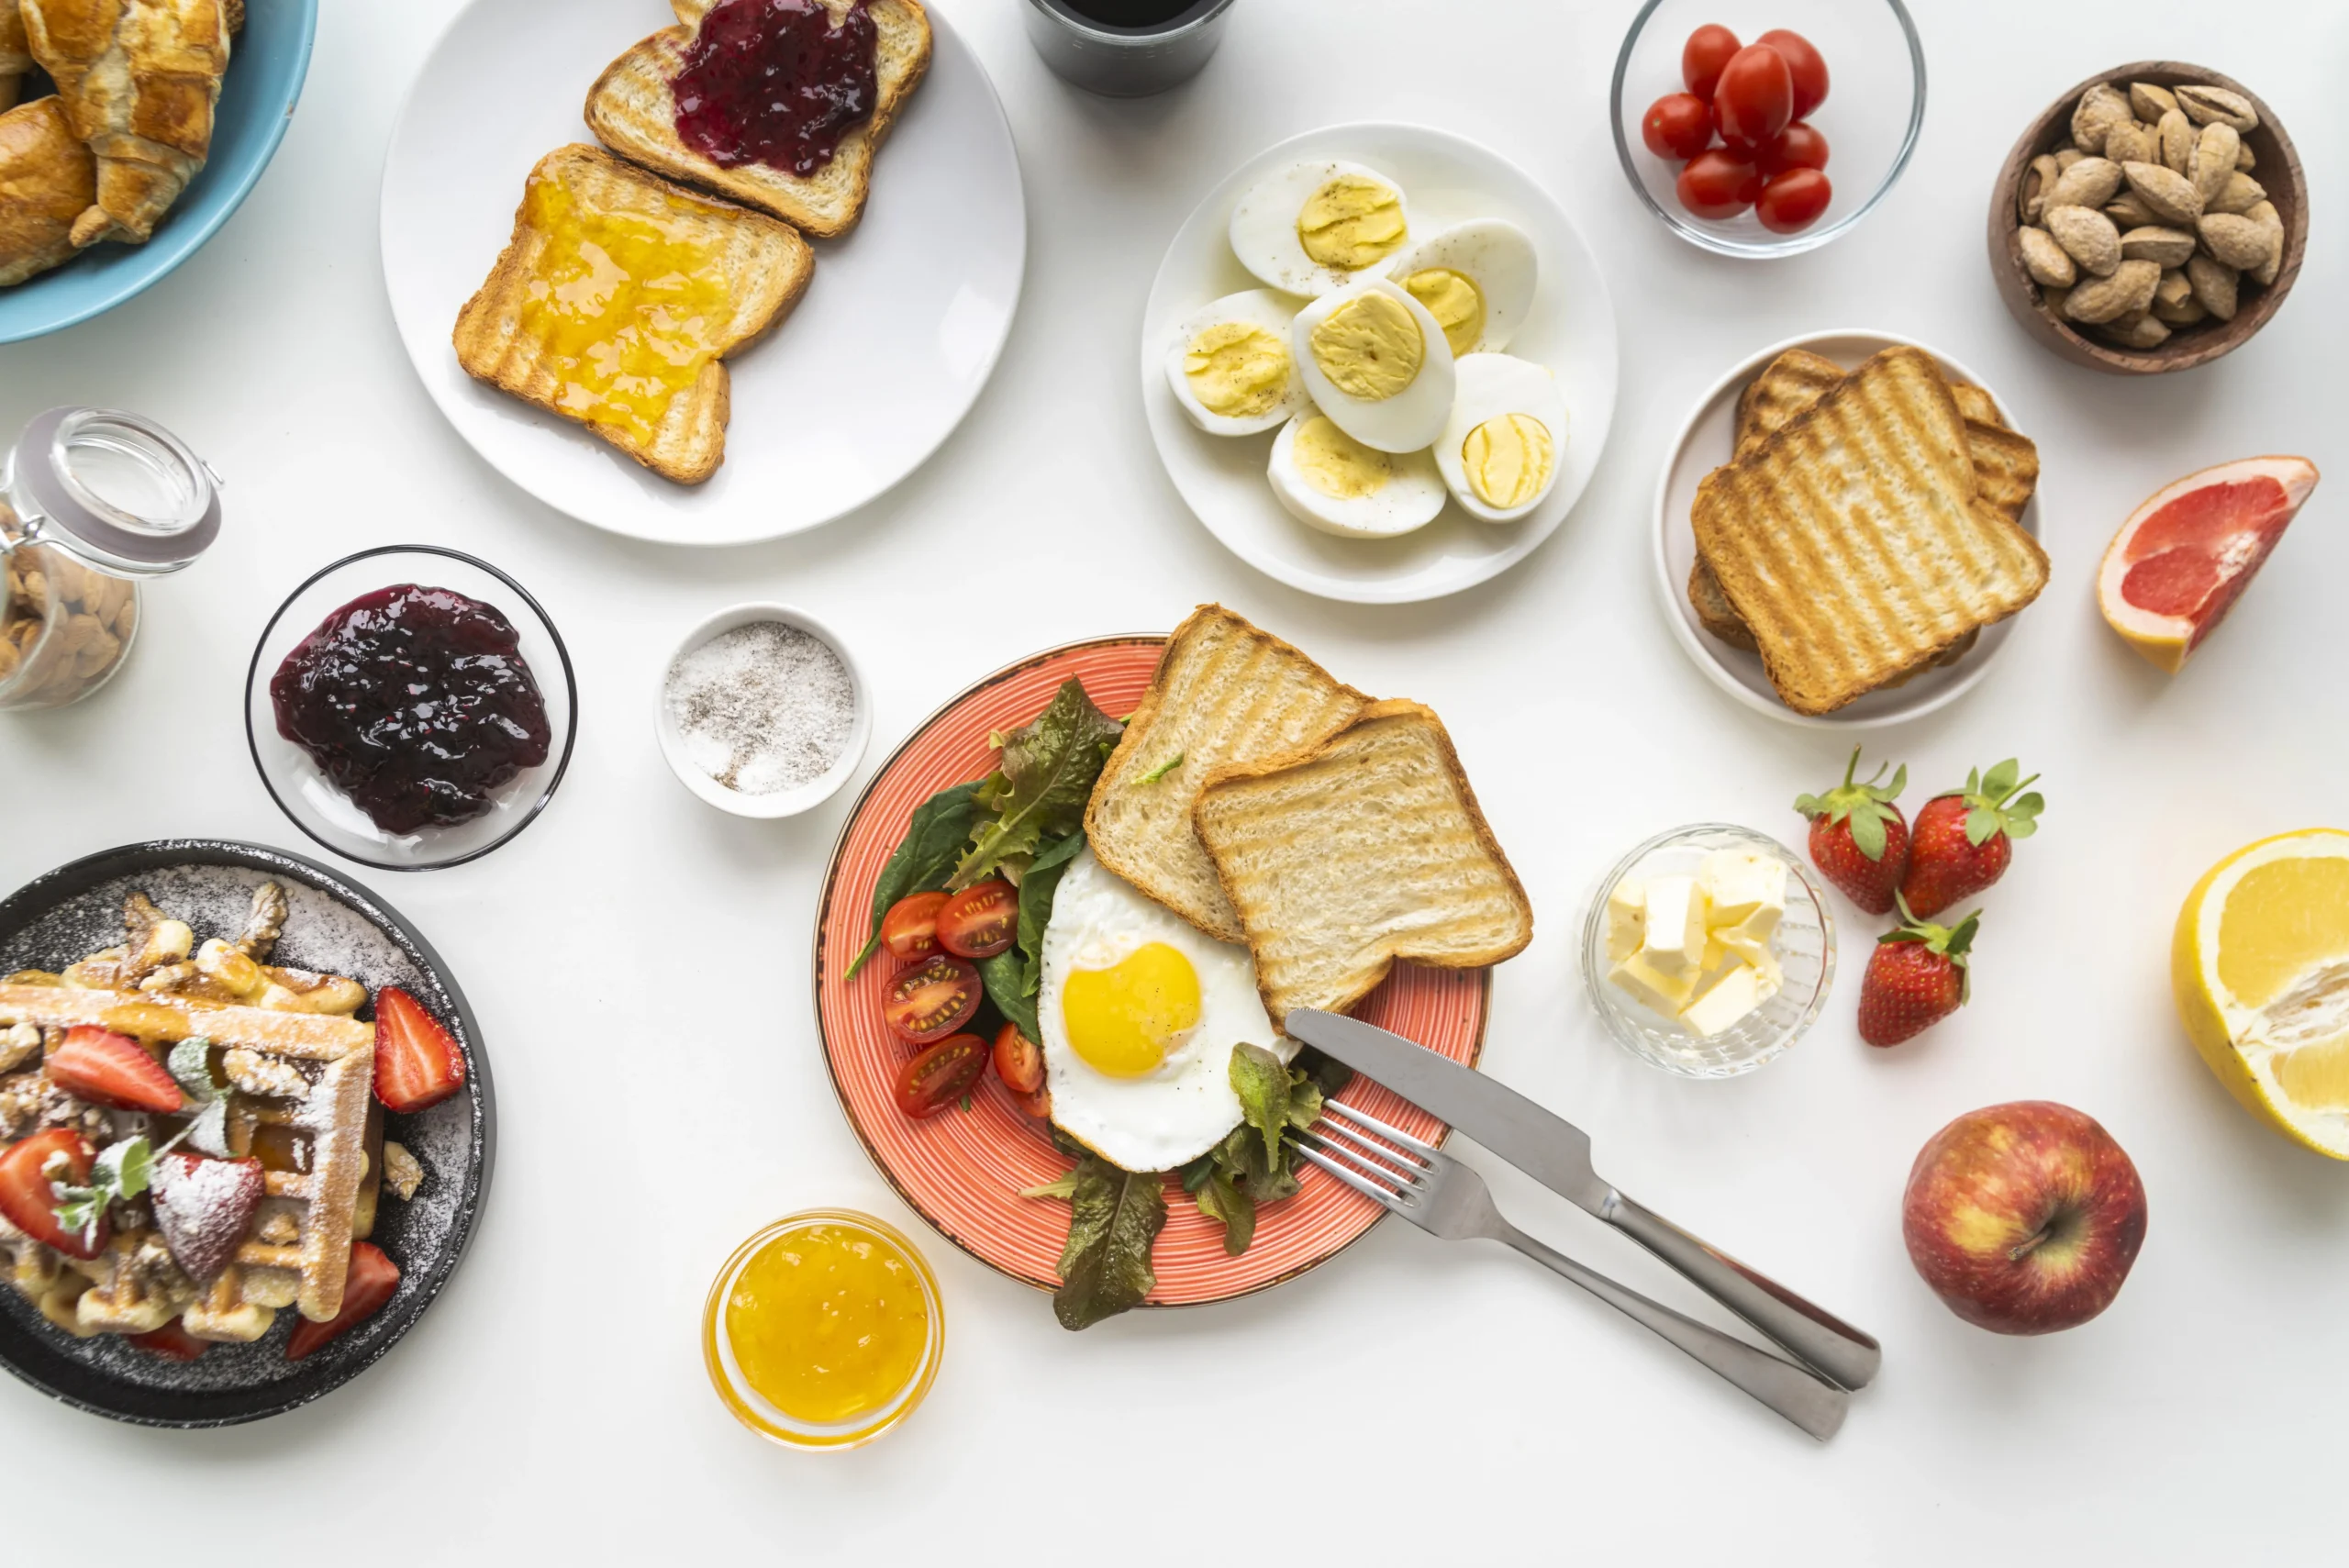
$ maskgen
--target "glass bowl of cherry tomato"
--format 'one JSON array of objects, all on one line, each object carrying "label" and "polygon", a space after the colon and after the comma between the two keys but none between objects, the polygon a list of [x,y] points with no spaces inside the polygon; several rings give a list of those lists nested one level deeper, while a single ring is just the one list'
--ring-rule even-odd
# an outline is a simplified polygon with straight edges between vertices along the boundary
[{"label": "glass bowl of cherry tomato", "polygon": [[1636,195],[1670,228],[1697,246],[1726,255],[1771,259],[1817,249],[1853,227],[1876,206],[1906,169],[1920,136],[1926,98],[1926,69],[1915,24],[1899,0],[1646,0],[1626,36],[1613,72],[1610,103],[1618,156]]}]

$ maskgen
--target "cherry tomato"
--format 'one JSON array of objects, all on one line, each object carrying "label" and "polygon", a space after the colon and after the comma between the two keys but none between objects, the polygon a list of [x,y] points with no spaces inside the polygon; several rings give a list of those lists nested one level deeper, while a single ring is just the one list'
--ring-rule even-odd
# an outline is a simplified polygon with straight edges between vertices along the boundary
[{"label": "cherry tomato", "polygon": [[893,955],[901,960],[915,960],[938,950],[935,930],[937,915],[949,897],[944,892],[912,893],[893,905],[884,917],[881,932],[884,942]]},{"label": "cherry tomato", "polygon": [[1662,96],[1646,111],[1642,127],[1643,140],[1649,151],[1660,158],[1685,161],[1704,150],[1712,141],[1712,127],[1708,104],[1693,95],[1683,93]]},{"label": "cherry tomato", "polygon": [[1735,217],[1752,206],[1764,183],[1756,167],[1724,150],[1715,149],[1701,153],[1683,169],[1675,186],[1681,205],[1695,217],[1710,219],[1722,219]]},{"label": "cherry tomato", "polygon": [[1735,34],[1724,26],[1709,23],[1692,31],[1684,46],[1682,66],[1684,82],[1689,93],[1701,99],[1711,100],[1724,67],[1742,47]]},{"label": "cherry tomato", "polygon": [[1782,57],[1789,69],[1793,94],[1792,115],[1795,119],[1804,119],[1828,97],[1830,83],[1829,70],[1820,51],[1804,37],[1788,29],[1780,28],[1765,32],[1756,42],[1769,47]]},{"label": "cherry tomato", "polygon": [[1770,48],[1755,44],[1739,50],[1723,69],[1712,103],[1714,123],[1724,141],[1757,148],[1776,137],[1792,119],[1793,91],[1790,72],[1784,59]]},{"label": "cherry tomato", "polygon": [[1757,166],[1765,175],[1774,175],[1793,168],[1825,169],[1829,161],[1829,144],[1822,134],[1803,121],[1798,120],[1789,124],[1778,137],[1760,150],[1755,160]]},{"label": "cherry tomato", "polygon": [[938,944],[950,953],[974,959],[992,956],[1010,948],[1016,933],[1019,912],[1019,893],[1008,882],[997,879],[980,883],[949,896],[935,917]]},{"label": "cherry tomato", "polygon": [[885,1006],[885,1020],[892,1031],[909,1042],[925,1046],[952,1033],[977,1009],[983,992],[978,972],[971,963],[943,953],[935,953],[899,973],[892,981]]},{"label": "cherry tomato", "polygon": [[1775,233],[1792,233],[1810,226],[1826,209],[1831,199],[1831,186],[1826,175],[1816,169],[1795,167],[1769,180],[1756,201],[1756,215],[1765,228]]},{"label": "cherry tomato", "polygon": [[1015,1097],[1019,1106],[1027,1115],[1041,1119],[1049,1119],[1051,1115],[1051,1095],[1048,1088],[1040,1087],[1031,1094]]},{"label": "cherry tomato", "polygon": [[1041,1089],[1044,1082],[1044,1067],[1039,1047],[1025,1037],[1014,1024],[1006,1021],[998,1031],[993,1046],[992,1058],[997,1074],[1017,1097],[1031,1095]]},{"label": "cherry tomato", "polygon": [[905,1064],[892,1088],[897,1107],[907,1117],[927,1118],[959,1101],[977,1082],[988,1064],[988,1045],[976,1035],[955,1035],[926,1049]]}]

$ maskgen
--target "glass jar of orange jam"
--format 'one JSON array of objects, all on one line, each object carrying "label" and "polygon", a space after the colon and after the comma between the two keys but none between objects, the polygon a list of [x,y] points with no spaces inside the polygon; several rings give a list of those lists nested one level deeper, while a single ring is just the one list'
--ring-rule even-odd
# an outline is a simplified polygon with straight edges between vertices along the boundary
[{"label": "glass jar of orange jam", "polygon": [[943,1326],[937,1284],[926,1262],[902,1233],[872,1217],[843,1210],[810,1210],[775,1221],[741,1243],[720,1271],[706,1305],[703,1336],[706,1364],[719,1396],[739,1420],[772,1440],[800,1448],[848,1448],[872,1440],[901,1421],[920,1402],[934,1377],[942,1350]]}]

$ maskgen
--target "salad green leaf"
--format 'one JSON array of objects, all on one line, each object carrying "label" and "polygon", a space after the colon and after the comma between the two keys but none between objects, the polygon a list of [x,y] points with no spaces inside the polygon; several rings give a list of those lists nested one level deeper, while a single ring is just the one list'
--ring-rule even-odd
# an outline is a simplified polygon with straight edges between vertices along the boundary
[{"label": "salad green leaf", "polygon": [[1006,1019],[1015,1025],[1031,1041],[1040,1042],[1039,1024],[1035,999],[1025,990],[1025,969],[1019,954],[1011,949],[974,962],[988,997]]},{"label": "salad green leaf", "polygon": [[871,936],[843,976],[852,979],[880,946],[882,922],[894,904],[912,893],[942,890],[984,814],[976,800],[982,783],[976,780],[940,792],[913,811],[906,835],[885,866],[875,885],[871,910]]},{"label": "salad green leaf", "polygon": [[1074,1172],[1071,1231],[1058,1267],[1064,1283],[1054,1295],[1055,1316],[1065,1329],[1080,1330],[1139,1305],[1156,1284],[1150,1254],[1166,1217],[1162,1174],[1128,1173],[1096,1156],[1087,1156]]},{"label": "salad green leaf", "polygon": [[[1023,959],[1022,994],[1031,998],[1041,990],[1041,944],[1051,916],[1057,886],[1068,865],[1085,846],[1085,835],[1081,831],[1047,842],[1039,849],[1021,880],[1016,947]],[[1030,1040],[1040,1040],[1031,1032]]]},{"label": "salad green leaf", "polygon": [[1070,679],[1032,723],[999,737],[998,769],[978,786],[975,804],[996,814],[993,821],[980,821],[947,886],[957,889],[973,885],[1005,864],[1039,852],[1045,839],[1079,833],[1088,798],[1102,768],[1122,737],[1123,728],[1098,709],[1077,679]]},{"label": "salad green leaf", "polygon": [[1241,1104],[1247,1125],[1261,1133],[1266,1165],[1278,1164],[1282,1158],[1281,1140],[1290,1120],[1291,1073],[1287,1066],[1268,1049],[1250,1043],[1241,1043],[1234,1048],[1228,1067],[1228,1078]]},{"label": "salad green leaf", "polygon": [[1228,1072],[1245,1119],[1213,1150],[1184,1169],[1185,1185],[1201,1214],[1224,1225],[1227,1253],[1239,1256],[1252,1240],[1259,1207],[1292,1196],[1299,1187],[1290,1133],[1308,1127],[1320,1117],[1324,1096],[1322,1076],[1337,1075],[1335,1087],[1341,1087],[1352,1072],[1316,1054],[1309,1058],[1301,1051],[1295,1065],[1285,1066],[1267,1050],[1245,1043],[1235,1049]]},{"label": "salad green leaf", "polygon": [[1230,1257],[1242,1255],[1252,1242],[1256,1221],[1256,1201],[1209,1156],[1204,1158],[1207,1168],[1202,1181],[1191,1195],[1200,1214],[1225,1226],[1223,1247]]}]

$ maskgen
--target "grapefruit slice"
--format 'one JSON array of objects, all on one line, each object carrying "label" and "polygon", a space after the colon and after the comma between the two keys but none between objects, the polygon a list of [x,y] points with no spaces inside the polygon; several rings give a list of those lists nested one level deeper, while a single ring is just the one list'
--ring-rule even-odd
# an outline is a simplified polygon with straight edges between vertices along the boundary
[{"label": "grapefruit slice", "polygon": [[2316,466],[2301,457],[2266,456],[2217,465],[2176,481],[2141,505],[2123,525],[2108,549],[2099,578],[2099,604],[2107,621],[2144,658],[2174,674],[2232,607],[2319,480]]}]

